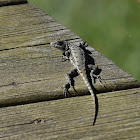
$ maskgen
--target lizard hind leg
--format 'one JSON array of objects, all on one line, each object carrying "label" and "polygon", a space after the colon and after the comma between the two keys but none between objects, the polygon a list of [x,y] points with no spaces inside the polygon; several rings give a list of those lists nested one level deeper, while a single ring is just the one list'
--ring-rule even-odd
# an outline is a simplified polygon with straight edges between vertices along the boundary
[{"label": "lizard hind leg", "polygon": [[99,83],[104,87],[105,87],[102,82],[103,80],[99,74],[100,74],[102,70],[97,67],[99,66],[91,65],[89,66],[90,70],[90,76],[92,80],[92,82],[93,80],[95,84],[96,83],[96,79],[98,79]]},{"label": "lizard hind leg", "polygon": [[67,82],[68,83],[63,86],[64,90],[63,88],[63,92],[66,98],[67,97],[69,93],[71,95],[69,91],[69,88],[72,86],[75,92],[78,92],[75,90],[75,86],[74,88],[75,84],[74,77],[78,76],[79,74],[76,68],[71,70],[67,73],[66,78]]}]

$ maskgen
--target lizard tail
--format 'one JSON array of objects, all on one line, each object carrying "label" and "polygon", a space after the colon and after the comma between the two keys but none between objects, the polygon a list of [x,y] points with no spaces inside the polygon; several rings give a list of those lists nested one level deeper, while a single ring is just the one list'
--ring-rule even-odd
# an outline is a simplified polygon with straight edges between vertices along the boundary
[{"label": "lizard tail", "polygon": [[95,93],[90,95],[95,96],[93,98],[95,105],[95,111],[93,124],[94,125],[96,121],[98,113],[98,100],[96,94]]},{"label": "lizard tail", "polygon": [[95,104],[95,110],[94,113],[95,111],[94,117],[93,126],[95,123],[97,118],[98,112],[98,99],[96,95],[96,90],[93,85],[89,85],[91,86],[88,86],[88,88],[90,92],[92,97]]},{"label": "lizard tail", "polygon": [[86,86],[87,84],[88,89],[91,94],[92,97],[95,104],[95,109],[94,113],[95,112],[94,117],[93,126],[95,124],[98,114],[98,99],[96,95],[97,90],[96,90],[92,84],[92,82],[88,81],[89,80],[84,77],[86,76],[82,76],[84,81],[85,81]]}]

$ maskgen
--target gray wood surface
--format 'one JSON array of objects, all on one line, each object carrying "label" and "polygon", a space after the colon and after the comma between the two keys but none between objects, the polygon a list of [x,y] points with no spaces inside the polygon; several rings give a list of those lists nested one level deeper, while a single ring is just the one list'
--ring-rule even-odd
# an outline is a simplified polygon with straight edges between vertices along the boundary
[{"label": "gray wood surface", "polygon": [[[13,140],[47,140],[54,139],[61,140],[68,139],[66,140],[76,139],[80,139],[109,140],[116,139],[120,140],[125,139],[132,140],[130,139],[136,140],[140,140],[140,132],[139,134],[140,126],[140,88],[137,89],[125,90],[113,92],[109,92],[105,94],[98,94],[99,106],[99,112],[97,120],[95,125],[93,127],[92,125],[94,113],[94,104],[92,100],[91,96],[87,95],[88,96],[83,96],[68,98],[57,100],[41,102],[30,104],[8,107],[0,108],[0,138],[6,140],[12,139]],[[40,122],[35,120],[43,120]]]},{"label": "gray wood surface", "polygon": [[[20,5],[5,6],[0,8],[0,46],[0,106],[5,106],[28,103],[62,98],[64,97],[61,87],[66,83],[65,78],[66,73],[74,67],[68,62],[62,62],[61,55],[62,55],[60,51],[50,46],[50,42],[59,39],[63,40],[67,40],[71,43],[76,44],[82,40],[72,32],[61,24],[56,21],[51,17],[40,10],[34,6],[29,4],[22,4]],[[140,85],[138,81],[115,65],[112,61],[109,60],[93,48],[88,46],[88,49],[92,52],[91,56],[95,59],[95,63],[102,69],[101,75],[104,80],[104,84],[107,88],[103,88],[98,82],[95,85],[99,93],[103,92],[126,89],[132,88],[139,87]],[[89,94],[87,88],[84,83],[82,79],[79,77],[75,78],[76,82],[76,88],[78,92],[76,95],[71,89],[72,96]]]}]

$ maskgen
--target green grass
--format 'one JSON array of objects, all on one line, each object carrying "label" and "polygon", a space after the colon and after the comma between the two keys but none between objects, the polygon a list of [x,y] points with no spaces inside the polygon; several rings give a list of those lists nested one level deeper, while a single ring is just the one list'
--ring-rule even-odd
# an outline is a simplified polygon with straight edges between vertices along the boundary
[{"label": "green grass", "polygon": [[41,9],[43,9],[46,13],[50,15],[69,28],[96,49],[114,62],[124,70],[140,81],[140,42],[140,4],[139,0],[118,0],[114,1],[110,0],[106,0],[102,1],[98,0],[28,0],[29,2],[34,4]]}]

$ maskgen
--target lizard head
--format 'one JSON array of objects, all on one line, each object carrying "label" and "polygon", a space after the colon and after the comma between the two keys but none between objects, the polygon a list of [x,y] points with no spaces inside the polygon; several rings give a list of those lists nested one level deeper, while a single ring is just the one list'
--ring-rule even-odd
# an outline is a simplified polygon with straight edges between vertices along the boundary
[{"label": "lizard head", "polygon": [[50,44],[51,46],[59,49],[63,51],[68,50],[68,42],[64,41],[57,41],[55,42],[51,42]]}]

